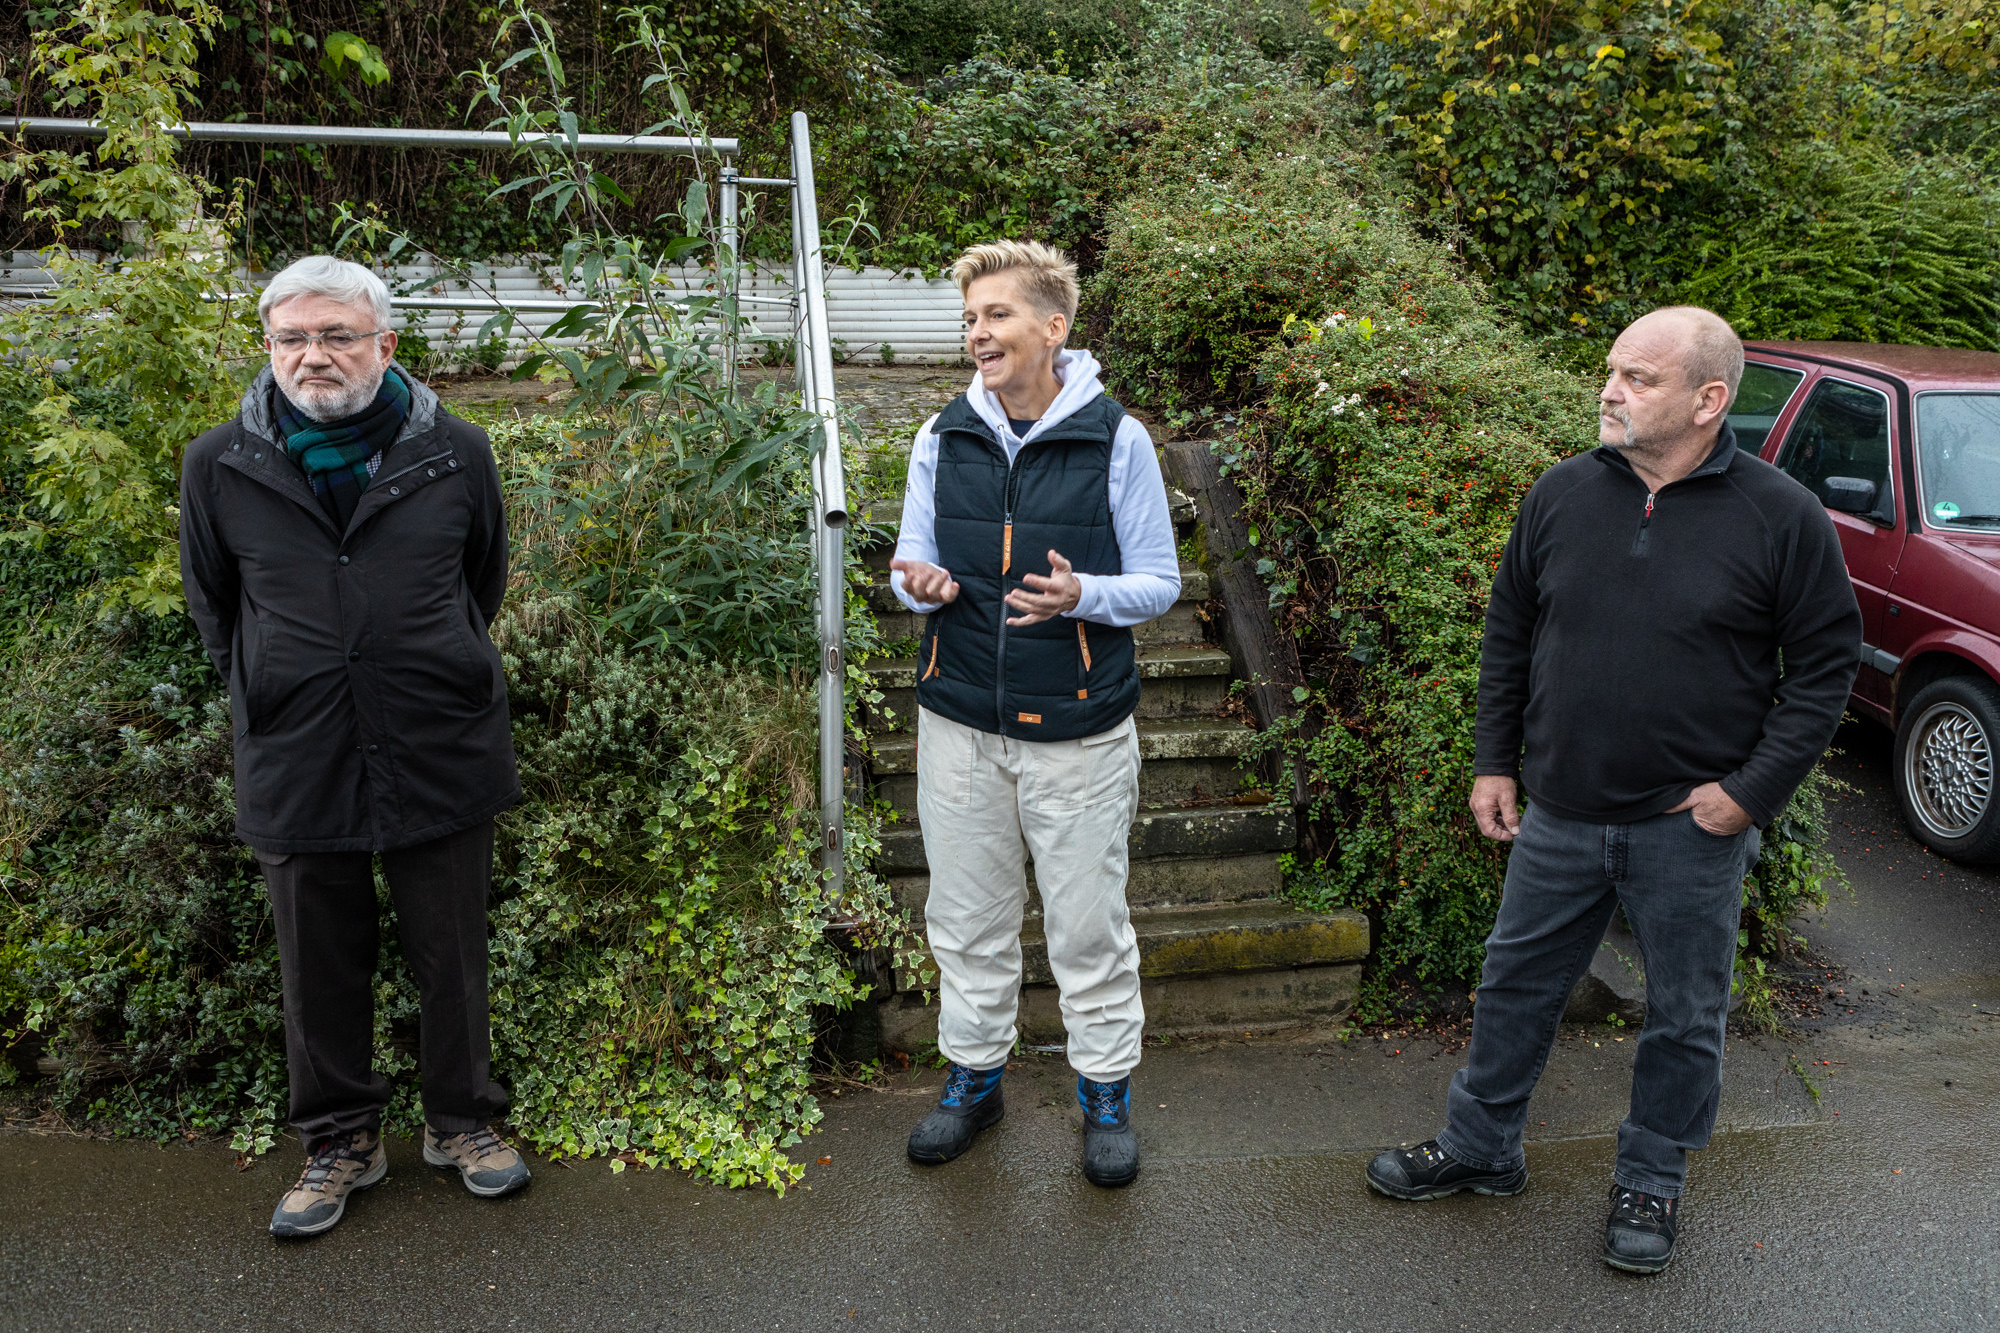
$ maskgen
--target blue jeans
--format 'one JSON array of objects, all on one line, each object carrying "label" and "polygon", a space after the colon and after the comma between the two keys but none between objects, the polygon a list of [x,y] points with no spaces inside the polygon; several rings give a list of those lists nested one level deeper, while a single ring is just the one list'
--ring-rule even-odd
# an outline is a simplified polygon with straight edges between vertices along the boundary
[{"label": "blue jeans", "polygon": [[1723,1047],[1745,875],[1758,856],[1759,836],[1754,828],[1729,838],[1708,834],[1684,811],[1617,826],[1565,820],[1529,806],[1510,853],[1501,906],[1487,945],[1467,1063],[1453,1078],[1440,1145],[1456,1160],[1494,1172],[1523,1164],[1522,1134],[1531,1095],[1544,1067],[1571,989],[1599,946],[1615,905],[1621,903],[1644,959],[1648,1016],[1637,1044],[1629,1114],[1619,1131],[1615,1179],[1619,1186],[1657,1196],[1678,1197],[1684,1186],[1687,1152],[1707,1145],[1718,1110]]}]

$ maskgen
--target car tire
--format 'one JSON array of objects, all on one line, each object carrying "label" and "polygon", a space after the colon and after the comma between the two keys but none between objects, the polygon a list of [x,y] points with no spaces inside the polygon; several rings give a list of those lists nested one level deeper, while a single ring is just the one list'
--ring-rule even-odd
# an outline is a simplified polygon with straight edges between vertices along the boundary
[{"label": "car tire", "polygon": [[1892,775],[1905,822],[1917,840],[1942,857],[1973,864],[2000,861],[2000,688],[1983,676],[1953,676],[1938,680],[1921,690],[1905,709],[1896,731]]}]

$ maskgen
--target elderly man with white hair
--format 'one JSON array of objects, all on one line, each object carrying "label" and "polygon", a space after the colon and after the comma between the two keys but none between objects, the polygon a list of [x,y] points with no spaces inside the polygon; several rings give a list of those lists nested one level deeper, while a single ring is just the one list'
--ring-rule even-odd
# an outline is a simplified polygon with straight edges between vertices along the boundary
[{"label": "elderly man with white hair", "polygon": [[373,865],[378,854],[421,1001],[420,1064],[426,1163],[457,1171],[472,1194],[491,1198],[523,1187],[530,1175],[519,1154],[489,1128],[507,1102],[491,1075],[486,923],[496,815],[520,798],[502,666],[488,631],[506,588],[508,547],[499,477],[486,434],[443,410],[436,395],[395,363],[388,289],[365,267],[317,255],[280,272],[258,302],[271,360],[244,394],[237,417],[188,446],[182,469],[181,562],[189,611],[229,692],[235,751],[236,834],[253,848],[268,886],[280,955],[292,1122],[307,1149],[306,1170],[273,1212],[273,1235],[305,1238],[335,1226],[350,1194],[379,1182],[388,1170],[379,1121],[392,1089],[372,1065],[378,924]]}]

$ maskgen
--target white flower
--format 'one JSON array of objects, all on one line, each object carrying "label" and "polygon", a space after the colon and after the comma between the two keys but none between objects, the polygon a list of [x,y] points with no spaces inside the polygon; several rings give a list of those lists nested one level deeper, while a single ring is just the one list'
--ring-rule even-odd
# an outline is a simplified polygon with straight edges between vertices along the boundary
[{"label": "white flower", "polygon": [[1345,407],[1341,403],[1337,403],[1331,410],[1333,415],[1340,416],[1344,414]]},{"label": "white flower", "polygon": [[1327,392],[1330,387],[1327,382],[1322,381],[1317,384],[1314,396],[1317,397]]}]

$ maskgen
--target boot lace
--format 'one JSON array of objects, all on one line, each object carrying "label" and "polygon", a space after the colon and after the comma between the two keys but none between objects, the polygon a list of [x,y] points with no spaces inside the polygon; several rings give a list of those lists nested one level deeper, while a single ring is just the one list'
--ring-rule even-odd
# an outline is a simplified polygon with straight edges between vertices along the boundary
[{"label": "boot lace", "polygon": [[[507,1146],[490,1127],[483,1127],[458,1136],[467,1155],[476,1161],[507,1150]],[[441,1136],[447,1139],[454,1136]]]},{"label": "boot lace", "polygon": [[1088,1081],[1087,1088],[1090,1099],[1089,1110],[1092,1117],[1101,1125],[1115,1125],[1119,1119],[1121,1097],[1118,1085]]},{"label": "boot lace", "polygon": [[1664,1226],[1672,1217],[1675,1200],[1620,1188],[1616,1192],[1614,1202],[1614,1220],[1615,1224],[1650,1230]]},{"label": "boot lace", "polygon": [[961,1106],[970,1098],[976,1088],[976,1073],[969,1068],[954,1063],[950,1067],[950,1072],[941,1099],[944,1105]]},{"label": "boot lace", "polygon": [[1444,1152],[1436,1140],[1423,1142],[1413,1149],[1406,1150],[1406,1154],[1422,1169],[1431,1169],[1455,1160]]},{"label": "boot lace", "polygon": [[330,1185],[343,1160],[362,1161],[366,1158],[354,1147],[354,1135],[350,1133],[336,1136],[323,1144],[309,1156],[305,1169],[294,1188],[324,1193]]}]

